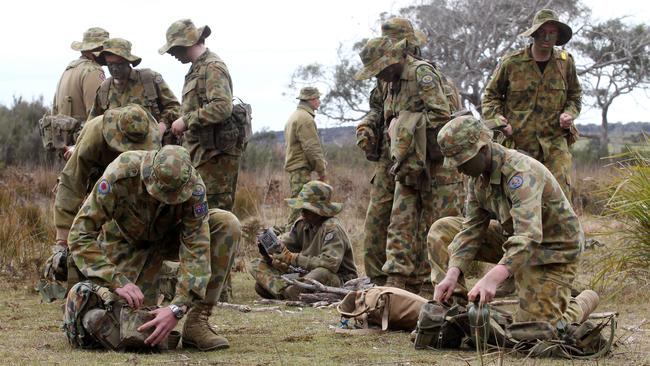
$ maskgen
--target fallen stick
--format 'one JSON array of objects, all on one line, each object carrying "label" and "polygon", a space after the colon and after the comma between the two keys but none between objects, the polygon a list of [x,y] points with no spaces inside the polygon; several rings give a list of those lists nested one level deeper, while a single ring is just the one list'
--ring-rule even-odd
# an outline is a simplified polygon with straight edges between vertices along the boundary
[{"label": "fallen stick", "polygon": [[310,305],[302,301],[281,300],[271,299],[260,299],[254,301],[255,304],[268,305],[281,305],[297,307],[306,307]]},{"label": "fallen stick", "polygon": [[285,275],[284,274],[281,278],[288,283],[314,292],[326,292],[344,295],[344,296],[353,291],[337,287],[327,286],[324,285],[318,281],[308,278],[303,278],[310,283],[307,283],[293,279]]},{"label": "fallen stick", "polygon": [[242,312],[246,313],[252,311],[251,307],[247,305],[236,304],[224,302],[218,302],[217,301],[216,306],[220,308],[236,310]]}]

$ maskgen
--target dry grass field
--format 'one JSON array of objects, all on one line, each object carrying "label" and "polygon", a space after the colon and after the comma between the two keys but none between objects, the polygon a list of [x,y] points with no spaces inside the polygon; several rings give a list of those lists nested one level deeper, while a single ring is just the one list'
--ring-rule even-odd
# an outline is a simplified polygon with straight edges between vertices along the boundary
[{"label": "dry grass field", "polygon": [[[180,349],[160,354],[143,354],[72,350],[61,330],[61,301],[50,304],[42,303],[33,289],[38,270],[48,255],[54,235],[51,219],[52,195],[50,191],[56,180],[55,171],[7,168],[0,170],[0,320],[0,364],[33,364],[88,365],[100,364],[155,365],[175,364],[188,365],[321,365],[340,364],[363,365],[479,365],[480,361],[473,351],[414,351],[406,332],[394,332],[381,335],[349,337],[334,334],[333,329],[339,319],[335,309],[298,308],[281,306],[271,311],[244,313],[227,309],[217,309],[210,321],[231,341],[231,349],[210,353],[202,353]],[[597,311],[616,311],[620,313],[616,347],[611,356],[597,361],[579,361],[528,359],[516,355],[495,353],[484,356],[484,364],[529,365],[650,365],[650,328],[645,323],[650,317],[648,286],[650,282],[646,267],[603,272],[617,252],[623,248],[617,237],[625,227],[615,220],[602,216],[602,191],[608,176],[602,170],[578,172],[580,187],[578,205],[584,228],[589,236],[603,234],[597,237],[604,245],[588,249],[582,256],[577,288],[594,287],[603,299]],[[286,178],[280,171],[267,170],[241,173],[235,212],[244,223],[245,239],[240,248],[234,275],[234,302],[257,307],[252,278],[242,270],[245,262],[257,254],[257,249],[251,239],[259,227],[284,223],[288,212],[282,199],[289,193]],[[355,170],[334,168],[328,178],[334,187],[336,201],[346,203],[341,217],[352,241],[358,266],[362,269],[361,255],[362,229],[368,198],[370,171],[366,168]]]}]

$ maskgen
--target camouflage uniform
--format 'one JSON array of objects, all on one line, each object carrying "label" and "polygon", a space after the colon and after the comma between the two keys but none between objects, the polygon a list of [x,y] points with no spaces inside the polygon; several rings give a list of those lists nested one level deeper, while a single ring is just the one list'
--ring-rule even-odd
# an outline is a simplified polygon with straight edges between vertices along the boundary
[{"label": "camouflage uniform", "polygon": [[[186,75],[182,95],[181,116],[187,128],[183,135],[183,146],[190,152],[194,167],[199,171],[206,185],[209,207],[232,210],[234,202],[241,155],[243,147],[237,143],[231,143],[232,137],[224,138],[231,133],[225,130],[231,127],[229,122],[233,107],[232,98],[232,81],[226,64],[214,53],[207,50],[194,62]],[[197,29],[188,18],[173,23],[167,30],[167,44],[158,51],[162,55],[174,46],[188,47],[209,36],[211,31],[208,25]]]},{"label": "camouflage uniform", "polygon": [[158,294],[158,279],[163,259],[180,259],[176,289],[171,304],[191,308],[183,330],[184,346],[186,341],[201,342],[189,335],[187,328],[200,321],[192,313],[207,311],[206,325],[212,306],[216,303],[233,260],[241,235],[240,223],[232,213],[217,209],[209,209],[205,194],[206,190],[201,178],[192,167],[188,152],[181,147],[171,145],[156,151],[135,151],[123,153],[108,166],[76,217],[70,233],[70,249],[75,263],[83,274],[95,283],[113,290],[134,282],[145,295],[145,305],[155,305]]},{"label": "camouflage uniform", "polygon": [[[554,49],[542,74],[531,53],[531,45],[503,57],[499,63],[486,87],[482,100],[482,114],[490,128],[502,127],[503,123],[499,120],[499,116],[505,117],[512,127],[512,137],[506,143],[509,147],[518,149],[541,162],[553,173],[571,203],[571,180],[572,158],[567,141],[575,127],[564,129],[560,127],[559,118],[560,114],[567,113],[577,119],[581,109],[581,88],[572,55],[563,50]],[[544,9],[535,16],[535,26],[523,35],[532,35],[534,29],[553,19],[557,20],[557,16]],[[565,37],[557,43],[561,45],[569,41]]]},{"label": "camouflage uniform", "polygon": [[[429,270],[425,246],[427,229],[439,215],[456,215],[461,213],[463,188],[461,176],[454,170],[443,168],[440,163],[433,162],[427,157],[422,156],[412,166],[407,164],[393,164],[397,179],[387,233],[386,258],[382,271],[392,277],[401,278],[411,277],[410,281],[418,281],[418,277],[429,277]],[[427,131],[432,131],[446,123],[450,117],[450,107],[442,86],[440,73],[428,63],[407,55],[400,81],[389,85],[389,93],[384,103],[385,117],[399,117],[401,113],[412,112],[421,113],[427,125],[422,127]],[[376,38],[368,42],[360,54],[366,68],[356,75],[358,79],[370,77],[377,74],[387,67],[400,61],[399,51],[404,41],[394,46],[387,38]],[[396,148],[391,142],[391,150]]]},{"label": "camouflage uniform", "polygon": [[[158,123],[163,122],[169,130],[171,123],[180,116],[180,104],[173,93],[160,74],[150,69],[131,69],[126,85],[117,85],[112,77],[105,80],[97,91],[92,110],[89,117],[92,118],[102,114],[107,110],[123,106],[130,103],[141,105],[150,112]],[[104,42],[104,47],[98,58],[98,62],[105,65],[105,54],[112,54],[122,57],[129,61],[135,66],[140,63],[141,59],[131,54],[131,42],[117,37]],[[147,91],[148,87],[154,90]]]},{"label": "camouflage uniform", "polygon": [[[272,259],[282,261],[286,265],[294,265],[310,272],[303,277],[314,279],[324,284],[332,286],[339,286],[349,280],[357,277],[352,250],[348,236],[339,219],[334,216],[341,211],[343,205],[330,202],[332,187],[318,180],[306,183],[297,198],[287,199],[289,206],[297,210],[305,209],[315,213],[326,219],[318,226],[313,226],[307,223],[301,218],[296,221],[290,232],[286,233],[280,238],[288,251],[287,255],[290,259],[275,254]],[[273,267],[268,261],[256,259],[250,262],[248,269],[258,285],[275,298],[286,298],[288,285],[280,276],[286,272]]]},{"label": "camouflage uniform", "polygon": [[[470,178],[465,219],[445,218],[437,221],[431,228],[429,246],[432,261],[443,261],[448,257],[448,267],[458,267],[463,274],[473,260],[485,261],[506,266],[515,279],[519,300],[519,308],[514,319],[518,321],[548,321],[554,324],[562,318],[569,322],[576,321],[582,317],[582,311],[570,298],[570,290],[576,273],[580,244],[584,236],[579,220],[556,180],[547,168],[535,159],[492,142],[490,131],[479,121],[472,117],[460,117],[453,120],[439,132],[438,141],[445,158],[444,164],[450,167],[456,167],[474,157],[482,147],[487,145],[491,152],[490,177],[482,175],[476,178]],[[433,269],[446,270],[447,262],[432,263]],[[433,274],[435,283],[441,281],[440,273]]]},{"label": "camouflage uniform", "polygon": [[[62,114],[73,117],[79,121],[86,121],[94,100],[96,92],[102,82],[106,78],[100,64],[82,55],[79,59],[73,61],[67,66],[58,83],[53,103],[53,114]],[[84,52],[96,51],[101,48],[103,43],[109,36],[108,32],[101,28],[91,28],[84,32],[83,42],[73,42],[71,46],[73,50]]]},{"label": "camouflage uniform", "polygon": [[[311,99],[316,99],[320,97],[319,91],[313,87],[305,87],[300,92],[298,98],[300,101],[296,110],[289,118],[285,125],[284,135],[285,137],[285,163],[284,167],[289,175],[290,189],[292,198],[296,198],[302,189],[303,185],[311,180],[311,172],[314,171],[321,176],[325,176],[326,163],[314,119],[315,112],[308,102]],[[299,216],[299,210],[292,210],[288,219],[288,228],[292,225]]]}]

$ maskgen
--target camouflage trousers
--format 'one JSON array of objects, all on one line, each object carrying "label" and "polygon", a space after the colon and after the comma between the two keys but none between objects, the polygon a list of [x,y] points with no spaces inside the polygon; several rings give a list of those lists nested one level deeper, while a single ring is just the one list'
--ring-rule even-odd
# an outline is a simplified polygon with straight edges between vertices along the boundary
[{"label": "camouflage trousers", "polygon": [[[179,233],[170,233],[163,244],[153,245],[134,246],[126,242],[117,227],[109,223],[104,228],[98,239],[111,262],[117,265],[116,271],[124,275],[132,282],[140,288],[145,297],[145,306],[155,305],[159,296],[161,280],[164,279],[165,274],[161,272],[164,260],[178,260],[179,244]],[[233,263],[235,253],[241,237],[241,229],[240,224],[236,217],[228,211],[216,209],[210,209],[209,225],[210,229],[210,261],[211,275],[207,287],[205,297],[200,303],[215,304],[217,301],[226,281],[226,277]]]},{"label": "camouflage trousers", "polygon": [[568,149],[566,150],[555,148],[550,149],[547,157],[543,159],[542,163],[546,166],[556,179],[572,207],[573,206],[571,186],[572,186],[572,180],[571,176],[572,172],[572,156]]},{"label": "camouflage trousers", "polygon": [[460,215],[464,197],[464,188],[461,181],[448,184],[437,184],[426,190],[420,190],[397,181],[391,211],[390,222],[387,230],[386,253],[386,261],[381,269],[388,275],[395,274],[410,277],[416,283],[428,280],[431,270],[427,256],[426,244],[427,230],[435,220],[444,215]]},{"label": "camouflage trousers", "polygon": [[229,211],[232,211],[234,203],[238,177],[240,161],[240,156],[236,156],[224,154],[220,154],[213,157],[209,160],[196,167],[196,169],[201,176],[206,187],[206,197],[210,208],[216,208]]},{"label": "camouflage trousers", "polygon": [[[289,286],[281,277],[284,273],[273,267],[260,258],[258,258],[251,261],[248,265],[248,271],[257,283],[277,299],[282,299],[282,291]],[[308,278],[316,280],[325,285],[338,287],[342,285],[342,282],[338,275],[321,266],[312,270],[301,278]]]},{"label": "camouflage trousers", "polygon": [[[558,263],[526,267],[513,274],[517,291],[519,306],[514,318],[516,322],[532,321],[547,321],[553,324],[562,319],[570,323],[580,321],[584,312],[571,296],[571,288],[576,275],[577,263]],[[427,238],[429,257],[431,264],[431,281],[435,284],[440,283],[445,276],[448,266],[450,246],[456,234],[461,231],[464,218],[460,216],[440,218],[432,225]],[[492,219],[483,236],[484,240],[475,256],[476,261],[492,263],[498,263],[504,254],[502,246],[507,239],[499,222]],[[456,292],[468,292],[461,274]]]},{"label": "camouflage trousers", "polygon": [[395,179],[389,172],[392,162],[382,159],[376,163],[374,175],[371,181],[370,199],[367,210],[364,225],[364,248],[363,255],[365,271],[366,275],[374,282],[385,282],[386,273],[381,269],[386,261],[386,253],[387,231],[390,221],[394,195],[395,185]]},{"label": "camouflage trousers", "polygon": [[[289,176],[290,192],[292,198],[297,197],[305,184],[311,180],[311,170],[304,168],[301,168],[288,172]],[[300,210],[296,209],[291,209],[291,211],[287,221],[287,230],[290,230],[294,223],[300,216]]]}]

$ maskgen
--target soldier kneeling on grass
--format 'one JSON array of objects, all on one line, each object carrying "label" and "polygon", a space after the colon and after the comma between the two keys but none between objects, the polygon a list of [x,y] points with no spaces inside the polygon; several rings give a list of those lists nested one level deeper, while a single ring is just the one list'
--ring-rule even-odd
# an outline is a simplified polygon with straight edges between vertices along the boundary
[{"label": "soldier kneeling on grass", "polygon": [[[108,166],[77,214],[69,234],[69,248],[75,264],[88,280],[74,285],[67,294],[64,318],[64,329],[71,344],[77,348],[90,348],[101,347],[117,350],[132,348],[165,349],[168,336],[187,312],[182,334],[183,347],[193,347],[203,351],[226,348],[230,344],[209,325],[209,317],[222,289],[241,236],[240,223],[232,213],[217,209],[208,209],[205,186],[200,176],[192,166],[189,153],[180,146],[168,145],[157,151],[134,151],[123,153]],[[175,295],[168,307],[156,308],[162,263],[166,259],[178,259],[179,265]]]},{"label": "soldier kneeling on grass", "polygon": [[248,269],[256,282],[255,291],[264,298],[277,299],[298,300],[300,293],[306,290],[294,285],[290,285],[281,277],[292,272],[298,272],[293,276],[312,279],[329,286],[340,286],[347,281],[358,277],[349,238],[339,219],[335,217],[342,209],[342,203],[331,202],[332,187],[324,182],[314,180],[305,184],[296,198],[286,199],[290,208],[300,210],[301,217],[296,220],[290,231],[280,236],[281,248],[277,253],[269,255],[263,253],[264,258],[251,260]]}]

